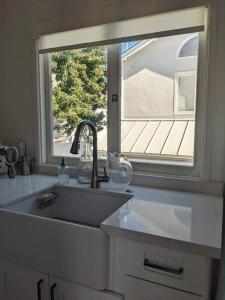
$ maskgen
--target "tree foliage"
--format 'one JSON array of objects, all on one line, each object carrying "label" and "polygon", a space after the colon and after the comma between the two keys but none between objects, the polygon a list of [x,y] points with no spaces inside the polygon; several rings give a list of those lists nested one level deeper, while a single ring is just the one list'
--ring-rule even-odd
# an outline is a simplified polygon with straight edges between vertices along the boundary
[{"label": "tree foliage", "polygon": [[93,47],[89,48],[74,50],[70,50],[53,53],[51,58],[52,72],[54,75],[52,93],[53,113],[55,124],[55,129],[70,135],[80,122],[87,118],[94,122],[99,131],[105,123],[104,111],[100,110],[106,108],[106,56],[104,47]]}]

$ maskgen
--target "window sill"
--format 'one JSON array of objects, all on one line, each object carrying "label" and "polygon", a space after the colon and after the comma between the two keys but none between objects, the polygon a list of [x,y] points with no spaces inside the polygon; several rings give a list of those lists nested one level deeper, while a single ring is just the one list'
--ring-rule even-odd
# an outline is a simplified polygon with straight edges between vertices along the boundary
[{"label": "window sill", "polygon": [[[134,171],[133,176],[132,184],[134,185],[154,188],[161,189],[175,190],[189,192],[194,192],[206,194],[217,195],[223,195],[223,182],[214,182],[206,180],[202,180],[197,178],[180,176],[174,176],[158,174],[151,174],[146,172],[142,172]],[[57,176],[58,167],[57,165],[47,164],[40,164],[38,167],[38,173],[42,174],[53,175]],[[69,168],[70,176],[72,177],[76,177],[76,168],[70,166]]]},{"label": "window sill", "polygon": [[134,157],[132,158],[125,154],[129,159],[130,162],[134,164],[145,164],[153,166],[167,166],[180,167],[178,166],[185,167],[193,167],[193,162],[192,160],[188,161],[186,160],[180,160],[164,159],[148,159],[139,157],[135,158]]}]

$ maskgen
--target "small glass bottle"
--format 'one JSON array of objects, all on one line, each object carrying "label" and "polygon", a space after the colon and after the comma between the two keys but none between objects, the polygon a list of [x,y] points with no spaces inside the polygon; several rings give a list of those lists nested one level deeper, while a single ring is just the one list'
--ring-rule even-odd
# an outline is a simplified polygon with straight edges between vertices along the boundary
[{"label": "small glass bottle", "polygon": [[61,160],[61,163],[59,167],[58,168],[58,183],[63,184],[68,183],[69,181],[69,168],[65,165],[65,161],[64,156]]}]

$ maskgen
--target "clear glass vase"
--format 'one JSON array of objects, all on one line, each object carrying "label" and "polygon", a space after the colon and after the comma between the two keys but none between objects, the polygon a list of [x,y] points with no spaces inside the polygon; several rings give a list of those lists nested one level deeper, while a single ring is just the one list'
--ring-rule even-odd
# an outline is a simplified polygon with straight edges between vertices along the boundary
[{"label": "clear glass vase", "polygon": [[86,131],[82,133],[83,137],[82,144],[83,142],[82,148],[82,152],[79,165],[77,171],[77,179],[79,183],[86,184],[90,184],[91,182],[92,171],[93,165],[93,159],[91,145],[92,145],[90,136],[89,135],[89,131]]}]

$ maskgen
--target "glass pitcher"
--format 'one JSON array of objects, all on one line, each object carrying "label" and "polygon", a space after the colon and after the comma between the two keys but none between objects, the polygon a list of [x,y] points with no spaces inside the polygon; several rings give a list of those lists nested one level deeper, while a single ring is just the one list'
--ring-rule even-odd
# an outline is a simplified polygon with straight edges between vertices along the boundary
[{"label": "glass pitcher", "polygon": [[116,184],[116,185],[121,187],[125,187],[129,185],[132,179],[133,174],[132,169],[131,163],[129,161],[123,154],[115,153],[117,152],[111,153],[109,151],[108,156],[108,169],[110,180]]}]

